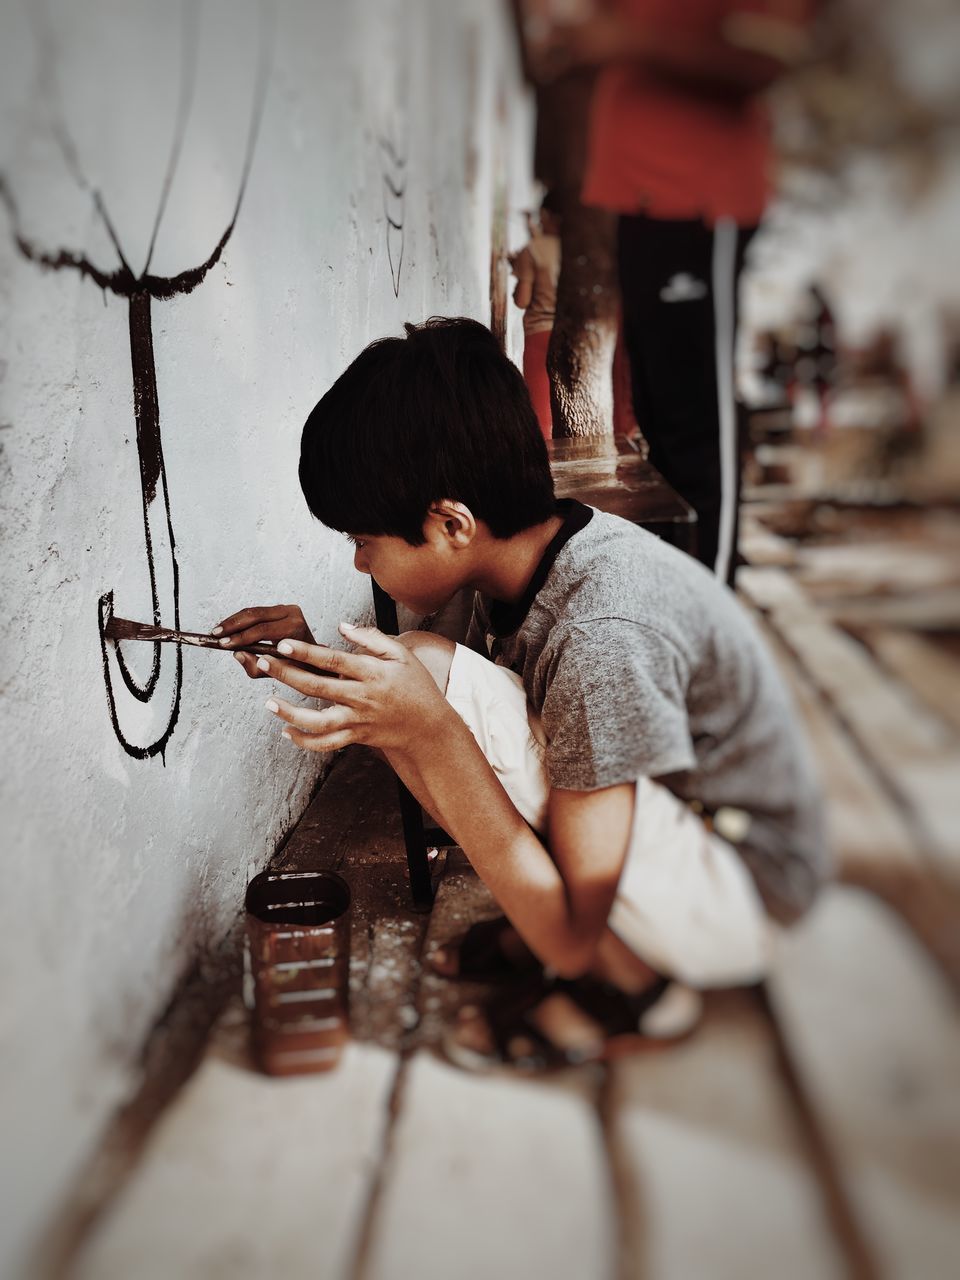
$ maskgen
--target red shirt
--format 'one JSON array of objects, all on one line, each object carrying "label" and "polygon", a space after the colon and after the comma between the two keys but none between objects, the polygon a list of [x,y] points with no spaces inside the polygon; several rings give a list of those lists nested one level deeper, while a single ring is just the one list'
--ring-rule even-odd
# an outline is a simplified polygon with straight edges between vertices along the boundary
[{"label": "red shirt", "polygon": [[[736,100],[709,94],[645,69],[640,60],[609,63],[598,75],[592,103],[586,172],[582,193],[582,202],[621,213],[643,213],[663,219],[703,218],[709,225],[724,216],[744,226],[758,223],[767,200],[770,151],[765,107],[756,96]],[[734,15],[762,15],[789,21],[805,6],[779,0],[617,0],[615,6],[626,16],[675,36],[679,42],[686,37],[717,37],[723,22]]]}]

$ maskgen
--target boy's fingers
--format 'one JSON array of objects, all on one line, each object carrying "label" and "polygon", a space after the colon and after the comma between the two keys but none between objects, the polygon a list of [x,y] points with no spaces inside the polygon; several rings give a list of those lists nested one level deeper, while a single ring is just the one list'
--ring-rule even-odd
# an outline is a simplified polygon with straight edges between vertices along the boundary
[{"label": "boy's fingers", "polygon": [[355,741],[352,732],[348,730],[336,732],[323,736],[312,735],[301,731],[295,728],[288,728],[283,730],[283,736],[287,738],[295,745],[303,749],[316,752],[325,752],[337,750],[350,745]]},{"label": "boy's fingers", "polygon": [[295,661],[285,661],[281,658],[261,657],[254,659],[260,673],[280,681],[299,692],[311,697],[348,705],[359,700],[362,690],[362,683],[348,678],[340,679],[320,671],[304,668]]},{"label": "boy's fingers", "polygon": [[267,710],[288,724],[310,734],[322,736],[354,727],[356,717],[354,712],[348,708],[335,706],[320,711],[307,706],[298,706],[276,698],[269,698],[265,705]]},{"label": "boy's fingers", "polygon": [[374,627],[359,627],[343,622],[339,626],[340,633],[353,644],[380,658],[399,660],[406,660],[408,652],[398,639],[386,635]]},{"label": "boy's fingers", "polygon": [[370,678],[377,671],[376,663],[366,656],[339,649],[292,639],[288,635],[278,642],[278,661],[286,658],[317,669],[321,675],[334,674],[348,679],[359,680]]},{"label": "boy's fingers", "polygon": [[237,632],[220,637],[220,644],[226,648],[233,648],[242,645],[248,645],[266,640],[275,641],[283,637],[285,633],[289,628],[289,619],[285,617],[276,623],[265,622],[249,626]]},{"label": "boy's fingers", "polygon": [[270,607],[257,607],[244,609],[222,620],[218,625],[219,631],[227,634],[231,634],[258,623],[273,621],[278,621],[286,616],[290,610],[289,606],[278,605]]},{"label": "boy's fingers", "polygon": [[248,677],[256,679],[262,678],[265,673],[258,669],[256,663],[256,659],[252,654],[238,653],[234,653],[234,657],[238,663],[242,666]]}]

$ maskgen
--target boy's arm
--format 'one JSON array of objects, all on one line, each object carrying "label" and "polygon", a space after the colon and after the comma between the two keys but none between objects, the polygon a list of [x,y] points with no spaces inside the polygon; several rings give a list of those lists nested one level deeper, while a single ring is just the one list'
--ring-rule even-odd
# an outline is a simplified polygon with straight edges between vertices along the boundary
[{"label": "boy's arm", "polygon": [[386,757],[412,793],[456,841],[529,948],[562,977],[578,977],[589,969],[615,897],[632,825],[635,784],[623,784],[594,792],[550,791],[548,813],[549,851],[518,813],[466,725],[456,717],[461,729],[451,724],[428,752],[385,751]]},{"label": "boy's arm", "polygon": [[633,810],[633,783],[591,792],[552,792],[547,823],[552,855],[517,811],[466,724],[448,704],[421,662],[398,642],[375,631],[341,627],[348,639],[368,650],[370,656],[296,643],[280,645],[280,652],[300,662],[337,671],[338,679],[315,675],[276,658],[259,658],[259,669],[303,693],[336,704],[323,710],[271,698],[267,707],[287,723],[286,734],[301,748],[326,751],[359,742],[380,749],[410,790],[457,841],[516,929],[539,958],[563,976],[577,976],[589,967],[606,922],[626,850]]}]

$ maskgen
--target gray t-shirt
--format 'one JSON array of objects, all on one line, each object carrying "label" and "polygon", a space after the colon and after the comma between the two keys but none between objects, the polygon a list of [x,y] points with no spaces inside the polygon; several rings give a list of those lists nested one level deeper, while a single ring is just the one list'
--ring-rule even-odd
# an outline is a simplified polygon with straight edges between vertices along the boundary
[{"label": "gray t-shirt", "polygon": [[656,778],[682,799],[700,803],[709,814],[728,807],[743,812],[746,831],[736,843],[773,915],[793,919],[809,905],[829,866],[820,791],[792,703],[753,621],[731,592],[699,562],[621,518],[569,501],[558,505],[566,524],[548,549],[524,599],[512,606],[477,595],[467,644],[520,675],[530,703],[540,713],[547,739],[546,768],[552,788],[590,791],[645,777]]}]

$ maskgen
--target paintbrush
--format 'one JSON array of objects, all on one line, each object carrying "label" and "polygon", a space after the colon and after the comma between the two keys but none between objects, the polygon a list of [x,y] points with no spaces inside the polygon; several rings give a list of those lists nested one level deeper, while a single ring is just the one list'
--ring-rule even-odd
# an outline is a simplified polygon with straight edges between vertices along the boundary
[{"label": "paintbrush", "polygon": [[177,643],[229,653],[247,653],[255,655],[266,655],[312,673],[335,677],[336,673],[309,665],[279,654],[271,642],[258,642],[246,645],[230,646],[221,645],[220,638],[209,634],[185,632],[111,616],[104,628],[104,638],[116,641],[139,641]]},{"label": "paintbrush", "polygon": [[142,623],[112,616],[104,627],[104,638],[120,641],[134,640],[138,641],[175,643],[230,652],[277,655],[275,646],[268,642],[257,642],[249,645],[229,646],[221,645],[220,638],[204,633],[194,633],[175,630],[151,624]]}]

